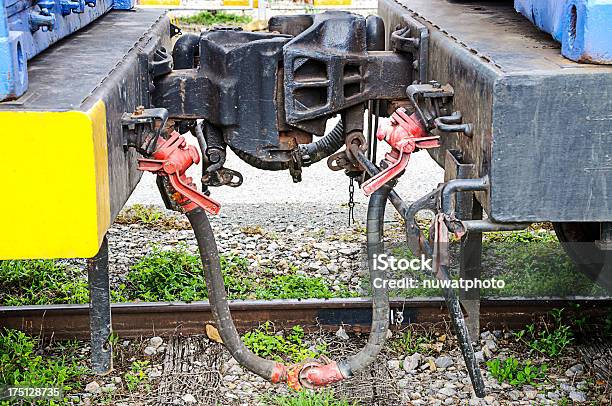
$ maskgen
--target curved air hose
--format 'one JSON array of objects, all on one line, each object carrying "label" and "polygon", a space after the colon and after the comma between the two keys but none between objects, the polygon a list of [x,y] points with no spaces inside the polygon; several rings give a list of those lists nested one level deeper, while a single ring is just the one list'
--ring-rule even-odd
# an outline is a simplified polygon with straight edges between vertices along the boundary
[{"label": "curved air hose", "polygon": [[379,278],[384,280],[386,275],[385,271],[374,268],[374,257],[383,253],[383,242],[384,216],[386,203],[392,189],[391,185],[386,184],[370,196],[367,217],[367,246],[368,264],[372,289],[372,305],[373,309],[371,330],[367,344],[360,352],[338,363],[340,370],[345,377],[349,377],[366,367],[373,362],[384,345],[386,340],[389,321],[389,300],[387,288],[376,289],[373,282]]},{"label": "curved air hose", "polygon": [[306,164],[307,161],[307,166],[317,162],[331,155],[340,149],[344,144],[345,139],[343,123],[341,119],[333,129],[333,130],[322,138],[315,142],[307,144],[303,144],[299,146],[300,152]]},{"label": "curved air hose", "polygon": [[208,293],[213,315],[217,323],[219,333],[226,347],[239,364],[245,367],[252,372],[268,380],[274,380],[274,374],[278,367],[277,363],[260,357],[251,352],[243,343],[232,320],[228,303],[223,277],[221,271],[219,255],[212,229],[206,214],[200,207],[190,211],[186,215],[194,231],[202,261]]},{"label": "curved air hose", "polygon": [[[299,380],[306,386],[316,386],[325,385],[352,376],[372,363],[384,345],[386,338],[389,320],[389,302],[387,289],[372,289],[373,313],[371,331],[367,344],[359,353],[339,362],[326,365],[317,364],[309,366],[308,373],[304,374],[305,369],[300,369],[296,375],[294,368],[289,368],[274,361],[264,359],[251,352],[243,343],[232,320],[220,265],[219,255],[213,233],[206,214],[200,207],[188,212],[187,216],[194,231],[203,265],[210,302],[220,335],[226,347],[239,364],[256,374],[272,382],[291,381],[291,376],[299,376]],[[382,242],[385,205],[392,186],[385,185],[370,197],[367,220],[367,252],[372,286],[375,278],[385,278],[385,272],[374,268],[374,256],[382,253],[384,247]]]}]

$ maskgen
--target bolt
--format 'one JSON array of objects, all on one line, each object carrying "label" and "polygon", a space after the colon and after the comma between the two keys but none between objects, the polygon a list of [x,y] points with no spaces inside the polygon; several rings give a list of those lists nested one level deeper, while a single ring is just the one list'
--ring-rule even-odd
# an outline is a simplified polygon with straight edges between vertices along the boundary
[{"label": "bolt", "polygon": [[213,151],[208,154],[209,160],[212,163],[216,163],[220,161],[221,160],[221,156],[219,152]]}]

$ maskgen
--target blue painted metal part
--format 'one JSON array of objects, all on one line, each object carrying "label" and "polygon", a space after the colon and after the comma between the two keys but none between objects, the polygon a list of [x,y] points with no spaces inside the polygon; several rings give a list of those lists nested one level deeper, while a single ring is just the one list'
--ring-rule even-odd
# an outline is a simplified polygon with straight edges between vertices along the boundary
[{"label": "blue painted metal part", "polygon": [[27,61],[64,37],[78,30],[103,15],[112,8],[117,9],[130,9],[134,7],[136,0],[0,0],[0,101],[18,98],[26,92],[28,84]]},{"label": "blue painted metal part", "polygon": [[541,29],[549,33],[562,44],[562,54],[566,57],[575,61],[582,62],[604,64],[612,64],[612,0],[515,0],[515,9],[525,16]]}]

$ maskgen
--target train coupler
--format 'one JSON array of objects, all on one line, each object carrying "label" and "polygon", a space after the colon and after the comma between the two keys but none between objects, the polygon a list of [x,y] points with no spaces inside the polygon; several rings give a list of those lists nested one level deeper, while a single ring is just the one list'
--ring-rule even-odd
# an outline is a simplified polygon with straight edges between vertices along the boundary
[{"label": "train coupler", "polygon": [[185,174],[188,168],[200,162],[200,156],[196,147],[187,144],[185,138],[174,130],[167,139],[160,139],[157,143],[156,150],[151,154],[151,158],[138,158],[138,170],[154,173],[163,178],[168,180],[167,190],[169,198],[185,212],[191,211],[199,207],[212,214],[218,214],[220,210],[220,203],[198,191],[192,179]]}]

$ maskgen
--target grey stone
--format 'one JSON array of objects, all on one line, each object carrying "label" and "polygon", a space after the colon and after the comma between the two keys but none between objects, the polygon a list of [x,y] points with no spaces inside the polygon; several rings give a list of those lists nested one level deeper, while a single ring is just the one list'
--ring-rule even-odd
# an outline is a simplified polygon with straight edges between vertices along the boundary
[{"label": "grey stone", "polygon": [[116,385],[112,383],[110,384],[108,384],[102,387],[101,386],[101,391],[105,393],[110,393],[115,391],[116,389]]},{"label": "grey stone", "polygon": [[415,353],[411,355],[406,357],[403,362],[403,369],[407,372],[414,371],[419,365],[423,357],[420,353]]},{"label": "grey stone", "polygon": [[448,387],[445,387],[441,389],[440,388],[439,393],[447,397],[451,397],[456,395],[456,390]]},{"label": "grey stone", "polygon": [[485,362],[485,359],[483,351],[482,350],[474,353],[476,361],[479,363],[481,363]]},{"label": "grey stone", "polygon": [[566,376],[571,378],[579,376],[583,374],[584,372],[584,367],[582,364],[578,363],[569,368],[565,373]]},{"label": "grey stone", "polygon": [[492,352],[496,352],[498,348],[496,341],[495,341],[491,339],[487,339],[489,340],[485,340],[485,346]]},{"label": "grey stone", "polygon": [[149,341],[149,345],[154,348],[156,349],[160,347],[163,343],[163,339],[161,337],[155,336],[156,337],[152,337]]},{"label": "grey stone", "polygon": [[342,326],[341,325],[337,331],[336,331],[335,335],[343,340],[348,340],[349,338],[348,334],[346,332]]},{"label": "grey stone", "polygon": [[144,354],[147,356],[153,356],[155,355],[157,351],[156,348],[155,348],[151,346],[146,346],[144,350]]},{"label": "grey stone", "polygon": [[508,396],[514,401],[518,401],[521,396],[521,394],[519,391],[515,390],[512,390],[508,392]]},{"label": "grey stone", "polygon": [[85,388],[85,392],[93,394],[99,393],[100,391],[100,385],[95,381],[91,381],[93,382],[88,383]]},{"label": "grey stone", "polygon": [[453,365],[454,363],[453,359],[451,357],[447,356],[439,356],[435,361],[435,363],[436,367],[442,369],[447,368]]},{"label": "grey stone", "polygon": [[583,392],[575,391],[571,391],[569,395],[570,399],[575,402],[586,402],[587,400],[586,396]]},{"label": "grey stone", "polygon": [[391,360],[387,361],[388,368],[392,370],[398,370],[400,367],[400,361],[398,360]]}]

